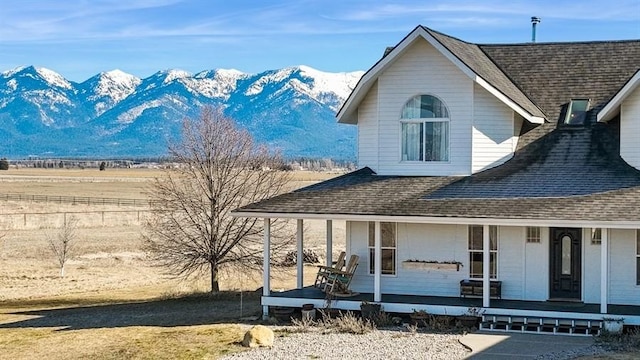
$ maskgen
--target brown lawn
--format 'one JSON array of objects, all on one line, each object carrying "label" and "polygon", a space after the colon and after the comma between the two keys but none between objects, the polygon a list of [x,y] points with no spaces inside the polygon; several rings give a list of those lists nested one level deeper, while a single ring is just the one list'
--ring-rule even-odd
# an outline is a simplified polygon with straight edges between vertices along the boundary
[{"label": "brown lawn", "polygon": [[[224,273],[222,279],[224,294],[212,297],[206,294],[208,279],[204,276],[186,280],[176,279],[150,263],[142,250],[140,218],[146,209],[138,207],[89,205],[0,200],[0,253],[0,358],[15,359],[45,358],[50,359],[189,359],[214,358],[229,352],[243,350],[237,344],[250,322],[241,318],[254,317],[260,314],[259,295],[254,291],[261,286],[261,274]],[[161,173],[157,170],[74,170],[13,169],[0,173],[0,193],[127,198],[145,198],[149,182]],[[54,234],[64,214],[78,218],[79,224],[77,241],[64,278],[60,278],[54,257],[48,248],[45,234]],[[325,224],[321,221],[306,221],[305,246],[324,254]],[[295,274],[291,268],[276,268],[271,285],[275,290],[295,287]],[[295,187],[306,186],[336,174],[295,173]],[[344,223],[334,222],[334,252],[344,248]],[[305,283],[313,282],[314,266],[306,266]]]}]

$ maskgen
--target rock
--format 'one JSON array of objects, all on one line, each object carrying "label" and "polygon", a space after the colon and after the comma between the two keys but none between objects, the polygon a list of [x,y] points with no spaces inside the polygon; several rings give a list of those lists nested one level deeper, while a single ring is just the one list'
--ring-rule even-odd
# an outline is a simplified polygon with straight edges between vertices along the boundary
[{"label": "rock", "polygon": [[242,345],[246,347],[258,347],[262,346],[272,348],[274,340],[275,337],[273,331],[267,327],[262,325],[256,325],[246,332],[242,341]]}]

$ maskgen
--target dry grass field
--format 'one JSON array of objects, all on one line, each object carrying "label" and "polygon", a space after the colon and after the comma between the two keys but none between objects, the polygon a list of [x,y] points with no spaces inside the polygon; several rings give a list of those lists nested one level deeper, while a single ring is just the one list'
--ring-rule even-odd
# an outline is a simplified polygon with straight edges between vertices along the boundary
[{"label": "dry grass field", "polygon": [[[144,216],[146,209],[142,207],[18,201],[0,201],[0,336],[0,359],[78,359],[215,358],[227,352],[241,350],[236,344],[246,326],[239,323],[239,319],[260,313],[259,296],[254,290],[261,286],[261,274],[223,274],[222,283],[224,294],[213,297],[206,294],[208,283],[206,276],[186,280],[174,278],[148,261],[142,248],[140,218]],[[11,169],[0,174],[0,194],[16,194],[145,199],[150,180],[162,173],[158,170],[135,169],[98,171],[86,170]],[[64,216],[78,218],[77,237],[64,279],[60,277],[54,254],[48,249],[47,234],[55,235],[64,220]],[[324,253],[325,223],[321,221],[305,221],[305,247]],[[295,287],[295,274],[291,268],[276,268],[272,282],[274,290]],[[294,187],[302,187],[335,175],[308,172],[294,174]],[[344,223],[334,221],[334,247],[336,252],[344,247]],[[313,281],[314,268],[310,265],[306,270],[305,282]]]}]

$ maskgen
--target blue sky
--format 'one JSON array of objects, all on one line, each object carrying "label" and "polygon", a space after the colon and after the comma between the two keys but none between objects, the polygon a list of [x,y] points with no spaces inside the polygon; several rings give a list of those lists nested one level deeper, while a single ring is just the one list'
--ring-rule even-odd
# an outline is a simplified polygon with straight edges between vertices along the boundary
[{"label": "blue sky", "polygon": [[117,68],[144,78],[159,70],[173,68],[196,72],[207,69],[233,68],[250,73],[302,64],[329,72],[366,70],[380,58],[386,46],[394,45],[419,23],[470,42],[486,43],[528,42],[531,35],[530,16],[543,18],[537,33],[538,42],[626,39],[640,39],[640,0],[518,1],[422,0],[418,1],[332,0],[253,0],[24,0],[18,1],[0,0],[0,72],[22,65],[32,65],[49,68],[74,81],[82,81],[99,72]]}]

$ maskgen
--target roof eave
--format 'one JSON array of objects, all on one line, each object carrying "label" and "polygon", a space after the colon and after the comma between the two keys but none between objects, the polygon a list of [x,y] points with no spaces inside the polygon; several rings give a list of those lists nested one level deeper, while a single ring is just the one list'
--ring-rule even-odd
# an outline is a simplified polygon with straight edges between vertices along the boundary
[{"label": "roof eave", "polygon": [[640,68],[625,84],[607,104],[598,112],[597,117],[597,122],[606,122],[614,118],[620,111],[620,107],[622,103],[640,84]]},{"label": "roof eave", "polygon": [[637,221],[601,221],[585,220],[545,219],[512,218],[470,217],[426,216],[402,216],[380,215],[352,214],[310,213],[292,213],[260,211],[238,211],[230,213],[234,217],[261,218],[273,218],[327,220],[364,221],[396,222],[409,223],[423,223],[457,225],[482,225],[515,226],[569,227],[596,228],[635,229],[639,226]]},{"label": "roof eave", "polygon": [[350,124],[357,124],[357,109],[359,105],[380,75],[380,73],[390,66],[396,58],[402,54],[415,41],[420,37],[428,42],[449,60],[473,81],[483,87],[502,102],[529,122],[535,124],[543,124],[546,119],[534,115],[530,113],[509,98],[477,74],[434,37],[422,26],[418,26],[394,47],[392,51],[381,59],[371,68],[365,73],[347,99],[339,111],[337,117],[339,123]]},{"label": "roof eave", "polygon": [[474,81],[490,93],[497,98],[507,106],[520,115],[529,122],[533,124],[544,124],[545,120],[544,118],[532,115],[527,111],[510,99],[501,92],[486,81],[482,78],[476,75]]}]

